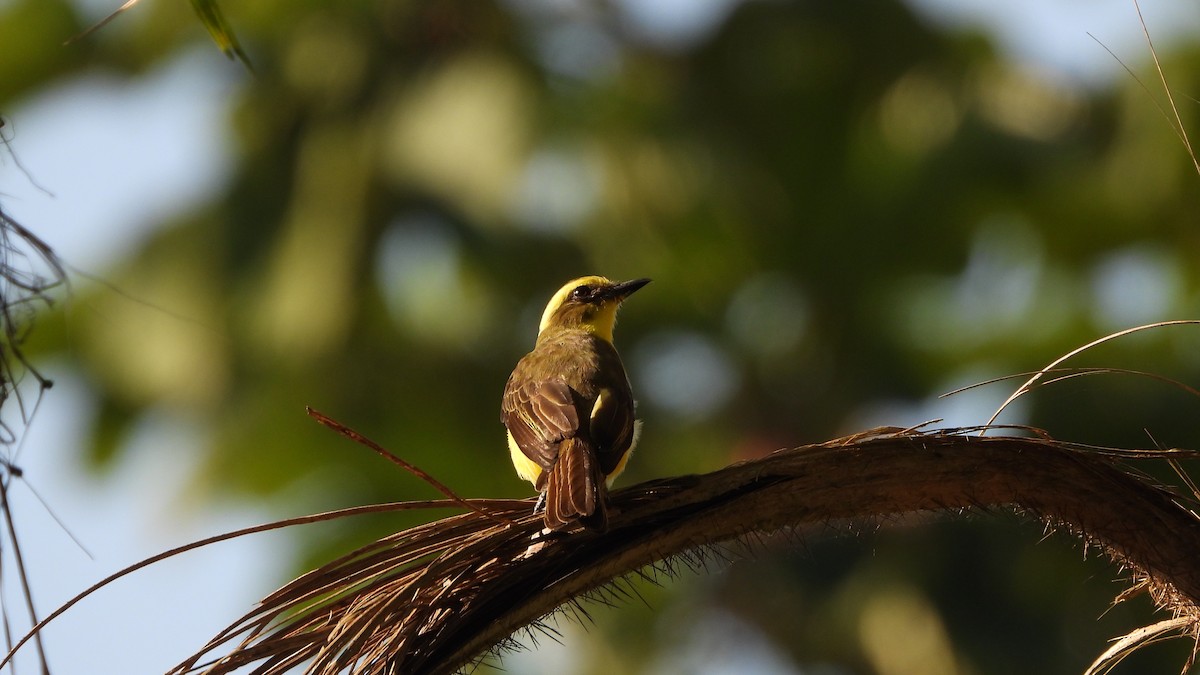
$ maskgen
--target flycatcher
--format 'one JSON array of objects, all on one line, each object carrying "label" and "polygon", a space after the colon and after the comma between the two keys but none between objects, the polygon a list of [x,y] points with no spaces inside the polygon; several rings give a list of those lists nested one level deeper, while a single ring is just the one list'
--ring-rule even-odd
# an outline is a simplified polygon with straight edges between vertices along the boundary
[{"label": "flycatcher", "polygon": [[545,503],[545,526],[555,531],[577,521],[592,530],[607,530],[607,488],[623,469],[637,441],[641,423],[635,420],[635,404],[625,369],[612,342],[618,308],[624,299],[651,281],[644,279],[616,283],[599,276],[588,276],[569,281],[552,297],[544,311],[534,349],[518,362],[506,385],[502,401],[502,420],[507,428],[511,458],[519,476],[533,483],[541,493],[539,504]]}]

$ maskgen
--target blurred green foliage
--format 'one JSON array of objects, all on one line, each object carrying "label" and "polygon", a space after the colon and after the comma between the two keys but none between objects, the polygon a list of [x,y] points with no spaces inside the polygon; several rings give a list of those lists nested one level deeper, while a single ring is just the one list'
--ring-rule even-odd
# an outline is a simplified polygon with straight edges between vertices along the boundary
[{"label": "blurred green foliage", "polygon": [[[586,273],[656,280],[625,307],[617,334],[646,423],[641,446],[621,483],[713,469],[736,460],[881,424],[908,425],[939,416],[961,424],[984,422],[1015,381],[941,401],[933,397],[960,385],[1035,368],[1104,333],[1141,322],[1196,316],[1200,300],[1195,196],[1200,178],[1149,94],[1128,78],[1110,90],[1075,88],[1002,60],[985,38],[937,30],[897,2],[744,2],[710,32],[670,45],[639,35],[617,3],[315,0],[224,4],[254,66],[229,102],[236,165],[221,194],[162,228],[106,277],[118,287],[167,311],[155,311],[105,289],[92,290],[70,329],[42,338],[41,351],[69,353],[94,390],[98,411],[89,458],[111,463],[139,421],[149,413],[187,418],[208,436],[198,494],[266,500],[282,514],[369,502],[435,496],[429,489],[305,419],[306,404],[352,425],[468,496],[527,496],[508,464],[497,404],[508,370],[532,343],[542,305],[563,280]],[[1146,606],[1120,607],[1099,621],[1120,572],[1063,537],[1038,544],[1040,528],[989,515],[951,523],[906,518],[864,531],[835,525],[766,545],[724,573],[643,588],[657,610],[600,609],[587,640],[567,631],[583,672],[685,672],[683,652],[717,648],[702,636],[750,635],[800,671],[818,673],[1079,673],[1104,647],[1104,639],[1149,619]],[[78,44],[58,46],[87,25],[67,0],[14,0],[0,6],[0,105],[90,71],[138,75],[206,39],[184,3],[150,2]],[[1200,446],[1195,399],[1161,383],[1110,376],[1079,378],[1029,396],[1004,420],[1040,426],[1067,440],[1114,444]],[[1071,363],[1142,369],[1196,384],[1200,379],[1200,334],[1176,327],[1110,345]],[[413,521],[391,517],[309,535],[301,566]],[[1200,92],[1200,60],[1194,44],[1161,56],[1177,92]],[[1185,646],[1152,649],[1117,672],[1164,672],[1180,663]]]}]

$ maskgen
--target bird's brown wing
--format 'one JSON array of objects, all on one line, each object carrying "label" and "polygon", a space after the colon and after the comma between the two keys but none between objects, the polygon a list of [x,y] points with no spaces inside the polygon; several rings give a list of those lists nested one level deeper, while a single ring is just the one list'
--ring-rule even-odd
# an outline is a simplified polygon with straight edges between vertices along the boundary
[{"label": "bird's brown wing", "polygon": [[531,380],[518,378],[515,372],[508,382],[502,400],[502,421],[524,455],[548,472],[554,464],[562,441],[575,435],[579,428],[579,417],[571,390],[564,382],[556,380]]},{"label": "bird's brown wing", "polygon": [[635,404],[628,380],[619,356],[610,343],[598,342],[596,351],[600,365],[598,372],[603,373],[603,379],[597,383],[597,397],[590,413],[590,434],[596,448],[601,470],[605,476],[612,474],[633,443],[635,431]]},{"label": "bird's brown wing", "polygon": [[632,444],[635,425],[635,413],[634,402],[628,386],[600,389],[599,395],[591,413],[590,425],[591,435],[595,444],[601,470],[605,476],[613,473]]}]

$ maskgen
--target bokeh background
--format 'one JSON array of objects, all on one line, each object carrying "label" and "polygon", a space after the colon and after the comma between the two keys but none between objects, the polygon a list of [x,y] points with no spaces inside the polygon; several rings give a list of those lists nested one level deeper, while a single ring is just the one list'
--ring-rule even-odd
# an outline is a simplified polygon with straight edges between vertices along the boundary
[{"label": "bokeh background", "polygon": [[[509,368],[531,345],[544,301],[568,278],[588,273],[655,279],[623,311],[617,335],[646,422],[641,447],[620,483],[717,468],[738,460],[879,425],[984,423],[1017,381],[937,398],[963,385],[1038,368],[1068,350],[1121,327],[1200,314],[1200,176],[1161,108],[1166,105],[1132,2],[641,0],[397,0],[222,3],[255,68],[252,75],[217,51],[186,2],[147,0],[89,38],[62,44],[119,4],[97,0],[0,0],[0,109],[9,143],[0,162],[0,206],[55,247],[72,269],[71,285],[39,319],[27,351],[56,382],[11,458],[26,470],[11,499],[42,614],[110,571],[166,548],[233,527],[344,506],[434,496],[433,490],[307,420],[307,404],[359,429],[470,497],[528,496],[508,464],[497,404]],[[1044,538],[1042,526],[1002,513],[832,525],[760,547],[755,559],[636,585],[648,603],[592,608],[594,626],[559,623],[560,638],[503,659],[507,673],[1003,674],[1081,672],[1113,636],[1154,619],[1144,598],[1105,612],[1123,572],[1063,535]],[[135,575],[75,608],[45,632],[54,673],[163,672],[290,575],[414,520],[395,514],[267,535],[191,554]],[[1148,378],[1081,377],[1020,400],[1001,421],[1042,426],[1063,439],[1111,445],[1200,447],[1197,399]],[[1200,7],[1185,0],[1145,0],[1142,7],[1189,132],[1200,130]],[[1200,332],[1174,327],[1123,340],[1071,362],[1152,371],[1196,385],[1200,380]],[[1116,672],[1176,672],[1189,644],[1149,648]],[[3,600],[19,627],[20,596],[7,573]],[[75,546],[35,496],[40,495],[93,556]]]}]

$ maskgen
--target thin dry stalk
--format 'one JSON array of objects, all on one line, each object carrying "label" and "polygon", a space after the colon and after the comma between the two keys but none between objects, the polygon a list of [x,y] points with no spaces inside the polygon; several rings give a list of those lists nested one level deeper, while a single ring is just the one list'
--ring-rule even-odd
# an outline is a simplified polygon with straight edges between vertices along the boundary
[{"label": "thin dry stalk", "polygon": [[[12,218],[0,211],[0,407],[13,400],[17,410],[16,419],[10,425],[9,405],[0,421],[0,445],[6,449],[0,459],[0,510],[3,514],[4,528],[16,565],[16,575],[31,623],[37,624],[38,618],[29,585],[29,576],[22,553],[8,496],[8,489],[13,479],[24,475],[15,462],[23,435],[16,430],[31,423],[45,392],[53,385],[27,359],[23,351],[23,344],[33,326],[37,307],[53,304],[49,293],[67,280],[62,262],[48,245]],[[36,642],[39,670],[45,675],[49,673],[46,650],[39,635]],[[36,390],[32,403],[26,403],[21,386],[28,376],[34,380]],[[5,641],[9,642],[10,618],[5,609],[0,609],[3,619]],[[8,139],[0,136],[0,140],[7,147]]]},{"label": "thin dry stalk", "polygon": [[[990,429],[1005,409],[1017,399],[1033,390],[1044,375],[1062,370],[1058,367],[1065,361],[1105,343],[1136,333],[1148,330],[1157,330],[1174,326],[1189,326],[1200,325],[1200,320],[1171,320],[1137,326],[1111,333],[1072,350],[1054,360],[1042,369],[1036,372],[1005,400],[995,412],[982,429],[981,435]],[[1175,383],[1190,391],[1195,390],[1179,383]],[[1059,381],[1066,378],[1058,378],[1054,381]]]}]

